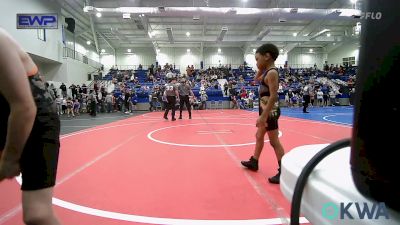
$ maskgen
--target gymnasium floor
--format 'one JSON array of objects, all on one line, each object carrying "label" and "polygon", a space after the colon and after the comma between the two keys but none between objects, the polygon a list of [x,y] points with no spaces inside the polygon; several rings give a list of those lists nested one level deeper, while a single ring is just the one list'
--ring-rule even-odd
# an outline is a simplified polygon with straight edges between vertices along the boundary
[{"label": "gymnasium floor", "polygon": [[[240,161],[250,158],[254,148],[257,112],[241,110],[209,110],[193,112],[193,119],[189,121],[186,111],[183,120],[169,121],[162,120],[162,112],[155,112],[125,116],[120,114],[102,115],[95,119],[83,116],[72,120],[62,117],[62,136],[58,176],[54,196],[55,210],[63,224],[86,225],[99,224],[103,225],[122,224],[223,224],[231,225],[240,224],[287,224],[290,211],[290,205],[280,192],[279,185],[269,184],[266,178],[275,175],[277,167],[276,159],[267,139],[260,161],[260,168],[258,172],[251,172],[241,167]],[[283,114],[280,120],[280,138],[286,152],[298,146],[313,144],[330,143],[343,138],[350,137],[353,111],[353,107],[312,107],[309,114],[303,114],[300,108],[287,108],[282,110]],[[0,183],[0,224],[13,225],[22,225],[19,184],[16,179]],[[302,222],[308,224],[303,217]]]}]

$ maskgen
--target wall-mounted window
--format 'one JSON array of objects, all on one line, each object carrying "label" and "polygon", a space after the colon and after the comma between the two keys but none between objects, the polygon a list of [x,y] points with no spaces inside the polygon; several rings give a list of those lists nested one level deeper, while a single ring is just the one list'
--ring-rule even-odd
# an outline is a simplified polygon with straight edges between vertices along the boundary
[{"label": "wall-mounted window", "polygon": [[356,64],[355,59],[355,57],[349,57],[349,66],[354,66]]},{"label": "wall-mounted window", "polygon": [[38,39],[44,41],[45,43],[46,39],[46,30],[44,29],[37,29],[37,37]]},{"label": "wall-mounted window", "polygon": [[347,57],[348,58],[343,58],[343,66],[349,66],[349,58]]}]

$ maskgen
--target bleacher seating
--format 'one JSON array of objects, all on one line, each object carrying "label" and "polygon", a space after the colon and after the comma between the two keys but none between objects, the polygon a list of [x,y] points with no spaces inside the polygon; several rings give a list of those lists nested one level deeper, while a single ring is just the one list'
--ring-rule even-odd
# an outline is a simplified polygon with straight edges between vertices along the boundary
[{"label": "bleacher seating", "polygon": [[[347,81],[354,78],[357,72],[357,67],[351,67],[346,70],[344,74],[340,74],[333,72],[305,69],[295,69],[291,68],[290,70],[279,68],[280,82],[285,84],[279,95],[280,100],[285,100],[285,94],[290,90],[297,93],[300,93],[304,84],[302,81],[308,81],[312,80],[314,84],[321,87],[323,92],[328,92],[327,86],[332,87],[338,90],[342,87],[347,85]],[[165,83],[164,78],[165,74],[157,78],[157,82],[153,83],[148,81],[148,70],[144,69],[130,71],[124,70],[120,71],[112,70],[103,77],[103,80],[111,81],[114,78],[119,78],[120,82],[122,74],[127,74],[132,75],[137,79],[138,83],[135,84],[133,81],[126,82],[127,87],[135,91],[139,103],[147,103],[149,100],[149,95],[153,92],[153,88],[157,85],[164,85]],[[245,67],[241,69],[232,69],[229,73],[224,76],[228,82],[232,81],[235,92],[233,93],[240,93],[243,88],[248,93],[253,90],[255,96],[258,96],[258,85],[254,85],[254,81],[255,71],[248,67]],[[223,90],[220,86],[216,88],[213,86],[205,89],[209,101],[229,101],[231,97],[224,97]],[[201,84],[196,79],[197,74],[201,73],[201,71],[196,69],[192,77],[188,79],[194,82],[193,92],[196,97],[200,99],[201,93],[200,88]],[[121,95],[121,91],[116,87],[114,94],[116,97]],[[341,98],[348,98],[348,93],[337,96]],[[288,75],[294,79],[287,83],[287,77]],[[146,90],[142,88],[146,86]]]}]

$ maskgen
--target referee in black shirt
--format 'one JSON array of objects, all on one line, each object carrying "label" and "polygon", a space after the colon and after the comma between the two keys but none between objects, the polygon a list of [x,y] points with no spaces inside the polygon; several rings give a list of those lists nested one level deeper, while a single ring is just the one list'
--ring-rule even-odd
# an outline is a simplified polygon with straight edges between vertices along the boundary
[{"label": "referee in black shirt", "polygon": [[175,83],[176,83],[176,79],[177,78],[174,77],[170,78],[170,83],[166,84],[165,87],[164,96],[166,97],[167,101],[166,109],[164,115],[164,119],[168,120],[168,113],[171,108],[172,110],[172,121],[175,121],[175,107],[176,101],[179,101],[179,95],[178,90]]},{"label": "referee in black shirt", "polygon": [[180,100],[180,114],[179,119],[182,119],[182,113],[184,102],[185,104],[189,114],[189,119],[192,119],[191,114],[191,107],[189,99],[189,95],[195,96],[194,95],[189,84],[187,80],[183,78],[179,86],[178,85],[178,89]]}]

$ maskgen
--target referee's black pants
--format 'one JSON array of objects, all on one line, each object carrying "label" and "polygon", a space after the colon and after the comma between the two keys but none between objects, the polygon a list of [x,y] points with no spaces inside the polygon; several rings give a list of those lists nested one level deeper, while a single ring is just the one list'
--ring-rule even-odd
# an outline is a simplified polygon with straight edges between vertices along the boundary
[{"label": "referee's black pants", "polygon": [[303,106],[303,112],[307,112],[307,109],[310,102],[310,95],[303,95],[303,101],[304,99]]},{"label": "referee's black pants", "polygon": [[189,96],[187,95],[184,96],[180,95],[180,117],[182,116],[182,112],[184,104],[186,105],[186,109],[188,110],[189,116],[190,118],[191,116],[191,107],[189,99]]},{"label": "referee's black pants", "polygon": [[97,106],[96,102],[92,100],[90,104],[90,115],[92,116],[96,116],[97,110]]},{"label": "referee's black pants", "polygon": [[169,110],[172,109],[172,118],[175,118],[175,111],[176,97],[174,96],[167,96],[167,100],[168,102],[166,104],[166,109],[164,114],[164,118],[168,116]]}]

